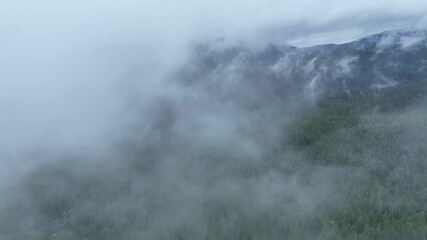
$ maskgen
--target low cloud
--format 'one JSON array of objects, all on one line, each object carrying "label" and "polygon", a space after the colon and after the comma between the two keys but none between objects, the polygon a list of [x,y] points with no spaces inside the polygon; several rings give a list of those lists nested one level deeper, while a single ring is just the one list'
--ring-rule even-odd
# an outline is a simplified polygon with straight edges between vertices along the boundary
[{"label": "low cloud", "polygon": [[[29,2],[19,0],[2,4],[0,11],[1,52],[0,63],[0,190],[7,192],[7,197],[0,197],[0,209],[24,209],[28,212],[12,215],[20,221],[23,232],[56,234],[66,224],[73,227],[87,220],[96,225],[126,227],[126,221],[130,221],[129,240],[144,232],[147,238],[179,236],[233,236],[232,226],[238,228],[241,217],[249,220],[237,233],[242,234],[252,226],[259,226],[258,219],[267,215],[265,233],[280,225],[287,226],[289,219],[312,213],[334,193],[334,176],[347,173],[348,169],[322,167],[300,172],[306,165],[304,153],[290,149],[278,150],[282,135],[282,124],[290,124],[287,114],[282,118],[253,113],[233,102],[215,95],[215,83],[204,87],[188,86],[177,80],[178,71],[194,57],[193,47],[201,43],[222,41],[223,46],[245,46],[251,49],[260,49],[272,43],[308,46],[325,43],[340,43],[378,32],[393,29],[425,28],[427,3],[423,0],[394,3],[387,1],[360,1],[344,4],[338,1],[218,0],[206,1],[184,0],[113,1],[81,0],[62,2],[47,0]],[[240,79],[238,66],[228,71],[214,73],[206,78],[218,83],[228,77],[229,84],[238,84],[230,73],[237,73],[235,78]],[[222,93],[228,97],[245,92],[244,98],[255,97],[256,88],[250,85],[241,88],[225,89]],[[343,59],[336,63],[341,72],[347,73],[352,59]],[[275,67],[282,72],[287,63],[284,59]],[[8,219],[1,217],[0,230],[10,230],[3,224]],[[279,109],[293,117],[295,109]],[[272,106],[262,113],[280,111]],[[40,218],[43,226],[36,225]],[[279,209],[283,201],[287,206]],[[317,86],[313,77],[313,88]]]}]

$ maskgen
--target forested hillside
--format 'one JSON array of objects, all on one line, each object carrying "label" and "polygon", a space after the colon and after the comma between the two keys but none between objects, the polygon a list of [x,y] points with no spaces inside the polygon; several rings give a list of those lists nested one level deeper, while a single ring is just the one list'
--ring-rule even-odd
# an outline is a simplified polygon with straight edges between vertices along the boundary
[{"label": "forested hillside", "polygon": [[137,109],[142,115],[113,145],[107,154],[97,156],[81,153],[45,157],[54,159],[32,169],[23,179],[8,189],[0,206],[0,239],[10,240],[99,239],[105,240],[162,239],[188,240],[195,239],[269,239],[427,239],[427,73],[427,47],[424,32],[397,32],[384,33],[341,45],[325,45],[301,49],[288,46],[272,46],[257,52],[237,47],[216,47],[200,45],[194,50],[194,58],[168,79],[176,88],[176,96],[161,96],[147,109]]}]

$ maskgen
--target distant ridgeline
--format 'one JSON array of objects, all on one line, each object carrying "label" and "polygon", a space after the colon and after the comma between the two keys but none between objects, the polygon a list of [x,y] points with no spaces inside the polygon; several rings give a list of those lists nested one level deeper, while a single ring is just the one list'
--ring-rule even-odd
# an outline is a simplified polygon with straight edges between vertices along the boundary
[{"label": "distant ridgeline", "polygon": [[[425,88],[425,84],[419,82],[427,81],[427,31],[390,31],[370,36],[345,44],[328,44],[304,48],[300,48],[284,45],[271,45],[260,51],[253,51],[247,48],[236,46],[201,45],[196,49],[193,60],[181,73],[185,84],[208,89],[224,100],[234,102],[242,106],[253,108],[259,108],[276,103],[281,104],[291,101],[304,99],[311,102],[327,95],[340,95],[355,96],[369,94],[400,85],[407,90],[417,92],[414,96],[420,94],[419,87]],[[416,90],[409,90],[413,86]]]}]

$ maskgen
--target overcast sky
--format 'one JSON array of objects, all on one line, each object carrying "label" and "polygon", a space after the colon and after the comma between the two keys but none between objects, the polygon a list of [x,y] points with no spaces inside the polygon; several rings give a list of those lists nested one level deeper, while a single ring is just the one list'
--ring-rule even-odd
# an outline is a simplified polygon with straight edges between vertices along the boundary
[{"label": "overcast sky", "polygon": [[[2,2],[0,9],[0,146],[0,158],[10,158],[10,154],[22,152],[35,146],[50,146],[54,149],[66,149],[93,146],[104,142],[125,122],[123,109],[125,104],[123,97],[131,89],[144,98],[160,94],[166,90],[160,83],[166,73],[186,60],[189,45],[197,42],[222,37],[231,43],[240,43],[258,47],[270,43],[286,43],[298,46],[306,46],[324,43],[340,43],[385,30],[398,29],[427,28],[427,0],[402,1],[378,0],[339,1],[335,0],[222,0],[77,0],[62,1],[52,0],[7,0]],[[139,74],[132,75],[135,70]]]},{"label": "overcast sky", "polygon": [[3,2],[0,12],[0,29],[6,32],[9,39],[15,37],[24,37],[29,34],[47,35],[56,34],[79,34],[73,37],[79,39],[83,33],[87,34],[91,37],[97,36],[103,41],[107,41],[101,37],[121,35],[123,41],[131,39],[174,36],[174,41],[196,36],[201,38],[218,36],[247,41],[259,40],[268,41],[287,41],[308,45],[329,42],[337,42],[346,41],[369,34],[385,30],[407,28],[426,27],[427,2],[422,0],[395,1],[385,0],[372,1],[368,0],[350,1],[326,0],[207,0],[203,1],[193,0],[127,0],[117,1],[109,0],[103,1],[97,0],[85,1],[81,0],[67,1],[55,1],[51,0],[31,1],[16,0]]}]

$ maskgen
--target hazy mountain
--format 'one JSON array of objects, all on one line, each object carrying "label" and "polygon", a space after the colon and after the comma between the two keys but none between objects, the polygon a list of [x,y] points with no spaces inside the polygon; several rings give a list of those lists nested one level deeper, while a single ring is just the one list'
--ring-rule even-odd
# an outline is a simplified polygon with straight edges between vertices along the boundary
[{"label": "hazy mountain", "polygon": [[227,46],[220,42],[196,46],[192,60],[170,77],[172,89],[143,106],[133,101],[135,120],[113,143],[109,149],[95,155],[78,152],[70,154],[29,154],[28,158],[43,159],[44,164],[37,165],[3,191],[0,203],[0,240],[71,240],[208,239],[421,239],[427,236],[427,181],[426,174],[427,111],[425,95],[427,91],[427,31],[393,31],[367,37],[345,44],[330,44],[304,48],[271,45],[261,51],[239,46]]},{"label": "hazy mountain", "polygon": [[388,31],[343,44],[329,44],[303,48],[299,48],[286,45],[271,45],[264,49],[256,51],[238,46],[221,46],[222,42],[200,46],[196,49],[192,63],[182,72],[185,84],[193,85],[211,90],[224,99],[233,101],[245,106],[259,107],[278,102],[282,103],[292,99],[303,99],[311,101],[326,93],[330,94],[343,93],[350,95],[375,91],[399,85],[427,80],[427,31]]}]

